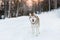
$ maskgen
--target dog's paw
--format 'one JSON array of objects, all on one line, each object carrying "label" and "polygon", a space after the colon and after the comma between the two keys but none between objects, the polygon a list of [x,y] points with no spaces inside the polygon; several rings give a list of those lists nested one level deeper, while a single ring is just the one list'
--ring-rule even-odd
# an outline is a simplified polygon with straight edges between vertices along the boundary
[{"label": "dog's paw", "polygon": [[39,34],[36,34],[36,38],[38,35]]}]

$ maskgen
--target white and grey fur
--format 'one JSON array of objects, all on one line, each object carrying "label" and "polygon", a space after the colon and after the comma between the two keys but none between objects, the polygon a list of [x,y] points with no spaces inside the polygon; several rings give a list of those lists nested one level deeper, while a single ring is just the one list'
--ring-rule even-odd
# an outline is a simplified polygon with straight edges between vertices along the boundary
[{"label": "white and grey fur", "polygon": [[32,31],[32,33],[37,35],[40,34],[40,29],[39,31],[40,27],[40,21],[39,17],[34,14],[36,13],[29,13],[29,19],[31,23]]}]

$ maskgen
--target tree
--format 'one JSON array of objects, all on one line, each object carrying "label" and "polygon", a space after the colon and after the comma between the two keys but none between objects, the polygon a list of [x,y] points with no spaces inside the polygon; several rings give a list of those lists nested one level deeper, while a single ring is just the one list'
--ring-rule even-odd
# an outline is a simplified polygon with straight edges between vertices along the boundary
[{"label": "tree", "polygon": [[11,10],[10,12],[11,8],[11,4],[12,0],[9,0],[9,6],[8,15],[9,19],[11,16],[11,12],[10,14]]},{"label": "tree", "polygon": [[4,0],[4,10],[5,14],[4,12],[5,17],[7,17],[8,13],[9,6],[8,8],[9,5],[8,0]]},{"label": "tree", "polygon": [[49,12],[51,10],[51,6],[50,2],[52,1],[48,0],[49,4]]},{"label": "tree", "polygon": [[54,4],[54,7],[56,10],[57,6],[57,0],[53,0]]}]

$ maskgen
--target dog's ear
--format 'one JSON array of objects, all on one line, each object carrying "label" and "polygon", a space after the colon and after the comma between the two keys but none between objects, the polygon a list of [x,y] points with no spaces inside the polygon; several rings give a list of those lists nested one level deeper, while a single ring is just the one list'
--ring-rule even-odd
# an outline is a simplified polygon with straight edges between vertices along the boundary
[{"label": "dog's ear", "polygon": [[32,14],[36,15],[35,12]]},{"label": "dog's ear", "polygon": [[35,14],[35,13],[36,12],[32,13]]},{"label": "dog's ear", "polygon": [[31,16],[31,13],[29,13],[29,16]]}]

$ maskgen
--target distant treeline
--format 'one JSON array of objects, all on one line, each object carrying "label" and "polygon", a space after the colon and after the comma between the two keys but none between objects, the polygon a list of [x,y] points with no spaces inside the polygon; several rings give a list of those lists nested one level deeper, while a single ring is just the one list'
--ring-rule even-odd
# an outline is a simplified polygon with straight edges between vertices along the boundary
[{"label": "distant treeline", "polygon": [[34,3],[32,5],[34,6],[30,7],[27,7],[30,5],[26,5],[26,1],[29,1],[27,0],[1,0],[0,7],[0,19],[2,15],[4,15],[4,19],[6,17],[12,18],[10,17],[16,17],[24,15],[27,15],[31,12],[37,12],[35,13],[39,12],[40,14],[40,12],[49,11],[53,9],[59,8],[60,6],[60,0],[47,0],[39,1],[39,0],[36,2],[32,0],[30,0]]}]

